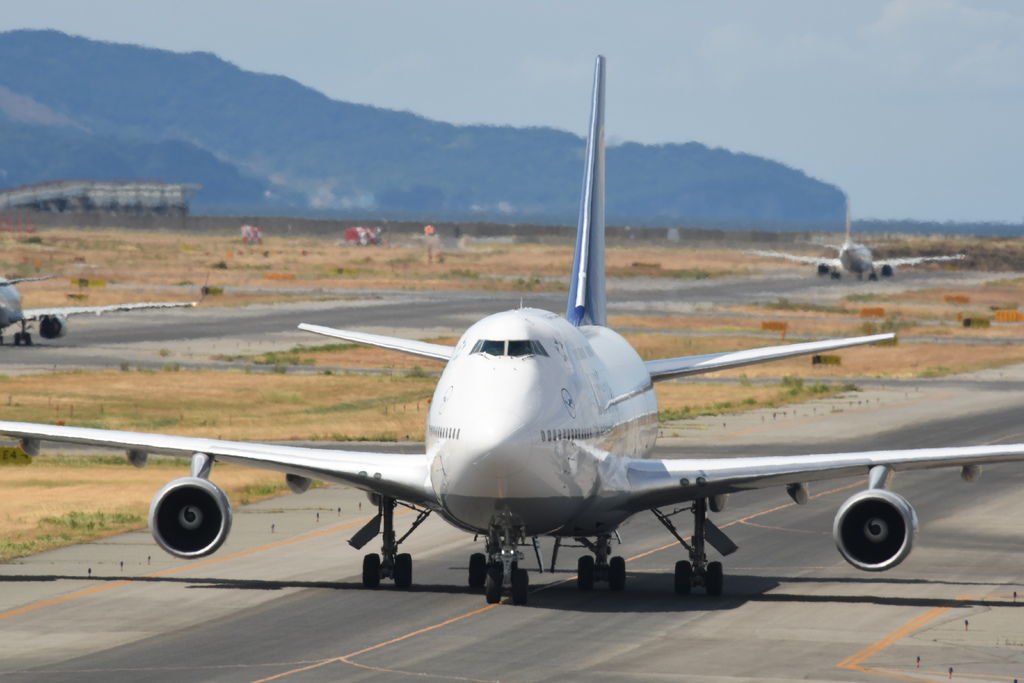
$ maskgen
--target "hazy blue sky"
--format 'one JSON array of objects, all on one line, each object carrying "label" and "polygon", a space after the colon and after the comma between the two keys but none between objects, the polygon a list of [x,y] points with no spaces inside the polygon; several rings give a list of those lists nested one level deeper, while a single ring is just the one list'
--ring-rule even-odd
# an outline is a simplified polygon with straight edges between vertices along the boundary
[{"label": "hazy blue sky", "polygon": [[1024,220],[1024,2],[935,0],[660,2],[447,1],[389,2],[190,0],[157,3],[128,0],[17,0],[3,3],[0,30],[43,26],[94,38],[186,51],[208,50],[248,70],[285,74],[334,98],[408,110],[445,121],[521,125],[548,125],[584,134],[593,56],[601,51],[609,58],[607,128],[610,141],[683,142],[690,140],[771,157],[844,188],[860,217]]}]

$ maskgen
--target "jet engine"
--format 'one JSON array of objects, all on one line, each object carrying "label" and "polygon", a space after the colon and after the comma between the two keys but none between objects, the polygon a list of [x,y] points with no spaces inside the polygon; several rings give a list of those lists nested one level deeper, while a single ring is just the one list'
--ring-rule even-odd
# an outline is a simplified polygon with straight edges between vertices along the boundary
[{"label": "jet engine", "polygon": [[67,317],[60,315],[49,315],[43,316],[39,319],[39,332],[42,337],[46,339],[54,339],[64,337],[67,332]]},{"label": "jet engine", "polygon": [[894,274],[894,267],[888,264],[886,264],[881,266],[881,275],[884,277],[892,277]]},{"label": "jet engine", "polygon": [[820,276],[824,276],[829,275],[831,269],[828,264],[820,263],[817,267],[817,274]]},{"label": "jet engine", "polygon": [[909,555],[917,530],[918,522],[916,512],[905,498],[885,489],[870,489],[856,494],[843,503],[836,515],[833,528],[833,534],[838,550],[847,562],[859,569],[867,571],[884,571],[897,566]]},{"label": "jet engine", "polygon": [[183,477],[167,483],[153,498],[149,514],[149,522],[152,535],[159,546],[172,555],[186,559],[194,559],[210,555],[220,547],[230,531],[232,516],[230,505],[225,493],[209,480],[197,477]]}]

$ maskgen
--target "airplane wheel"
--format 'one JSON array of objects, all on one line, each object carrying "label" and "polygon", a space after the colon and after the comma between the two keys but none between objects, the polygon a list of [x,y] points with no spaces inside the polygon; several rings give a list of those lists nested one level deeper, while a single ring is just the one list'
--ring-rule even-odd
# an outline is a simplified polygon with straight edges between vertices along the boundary
[{"label": "airplane wheel", "polygon": [[13,342],[15,346],[17,346],[21,345],[22,341],[22,335],[20,332],[16,332],[13,336]]},{"label": "airplane wheel", "polygon": [[469,566],[469,577],[468,582],[470,587],[476,589],[483,588],[486,582],[487,570],[486,556],[482,553],[474,553],[470,555]]},{"label": "airplane wheel", "polygon": [[608,576],[609,588],[613,591],[622,591],[625,587],[626,579],[625,560],[620,556],[615,556],[609,561]]},{"label": "airplane wheel", "polygon": [[693,576],[692,564],[688,561],[682,560],[676,563],[675,567],[674,584],[676,593],[682,595],[689,595],[691,592]]},{"label": "airplane wheel", "polygon": [[529,579],[527,570],[517,568],[513,569],[511,586],[512,600],[515,605],[526,605],[528,600]]},{"label": "airplane wheel", "polygon": [[869,281],[877,281],[878,277],[877,273],[873,272],[868,276]]},{"label": "airplane wheel", "polygon": [[721,562],[710,562],[707,566],[705,579],[705,583],[707,594],[713,596],[720,596],[723,591],[724,578],[723,573],[723,568]]},{"label": "airplane wheel", "polygon": [[578,559],[577,584],[579,589],[583,591],[588,591],[592,590],[594,586],[595,564],[593,556],[589,555],[584,555]]},{"label": "airplane wheel", "polygon": [[409,588],[412,583],[412,559],[409,553],[398,554],[395,558],[394,571],[394,576],[395,586],[402,589]]},{"label": "airplane wheel", "polygon": [[374,553],[365,555],[363,559],[362,581],[365,588],[377,588],[380,583],[380,574],[381,560],[378,554]]},{"label": "airplane wheel", "polygon": [[502,594],[503,571],[500,565],[494,565],[488,569],[485,582],[485,590],[486,600],[488,604],[496,604],[500,602]]},{"label": "airplane wheel", "polygon": [[30,347],[33,343],[32,338],[30,333],[26,332],[23,335],[23,344]]}]

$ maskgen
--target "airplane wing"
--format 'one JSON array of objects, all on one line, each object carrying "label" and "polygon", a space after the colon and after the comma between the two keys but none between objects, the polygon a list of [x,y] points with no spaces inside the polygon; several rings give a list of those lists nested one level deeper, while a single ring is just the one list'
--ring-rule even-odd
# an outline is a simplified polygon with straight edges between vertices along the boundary
[{"label": "airplane wing", "polygon": [[835,257],[814,257],[791,254],[775,251],[752,250],[747,253],[763,257],[778,258],[805,264],[814,265],[825,264],[834,268],[838,268],[842,265],[840,259]]},{"label": "airplane wing", "polygon": [[39,441],[71,443],[165,455],[190,456],[196,453],[206,454],[216,461],[235,463],[316,479],[346,484],[413,503],[435,505],[437,501],[429,480],[429,460],[426,454],[393,454],[286,446],[100,429],[0,421],[0,434],[21,439],[26,452],[37,452]]},{"label": "airplane wing", "polygon": [[954,255],[894,258],[886,259],[877,259],[873,262],[879,267],[887,265],[892,267],[901,266],[909,266],[927,262],[954,261],[966,258],[966,254],[958,254]]},{"label": "airplane wing", "polygon": [[739,351],[717,353],[653,360],[644,362],[653,381],[657,381],[721,370],[782,359],[795,356],[825,352],[849,347],[876,343],[893,339],[895,335],[891,333],[763,347]]},{"label": "airplane wing", "polygon": [[645,460],[628,458],[625,465],[630,492],[626,504],[627,508],[634,511],[685,502],[699,497],[867,474],[875,466],[885,466],[894,471],[989,464],[1024,460],[1024,444],[977,446],[782,456]]},{"label": "airplane wing", "polygon": [[83,306],[61,307],[42,309],[26,309],[22,311],[22,316],[27,322],[48,316],[61,316],[68,317],[76,315],[90,314],[99,315],[110,312],[187,307],[195,307],[197,302],[143,302],[97,306]]},{"label": "airplane wing", "polygon": [[298,327],[302,330],[326,336],[353,342],[401,352],[413,355],[446,361],[450,359],[454,353],[456,347],[388,336],[337,329],[323,326],[301,323]]},{"label": "airplane wing", "polygon": [[46,276],[27,277],[7,279],[0,281],[0,287],[15,285],[28,282],[42,281],[52,279],[55,275],[44,275]]}]

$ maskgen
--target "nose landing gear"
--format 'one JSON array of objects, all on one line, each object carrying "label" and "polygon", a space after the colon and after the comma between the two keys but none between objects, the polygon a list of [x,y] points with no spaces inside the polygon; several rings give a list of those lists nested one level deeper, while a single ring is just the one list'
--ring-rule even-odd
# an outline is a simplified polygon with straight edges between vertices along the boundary
[{"label": "nose landing gear", "polygon": [[527,605],[529,590],[529,576],[527,570],[519,567],[520,554],[517,547],[525,542],[521,528],[511,524],[510,520],[504,519],[499,523],[492,525],[488,533],[486,553],[475,553],[470,557],[469,570],[469,585],[473,588],[484,588],[487,604],[495,604],[500,602],[506,589],[510,594],[514,605]]}]

